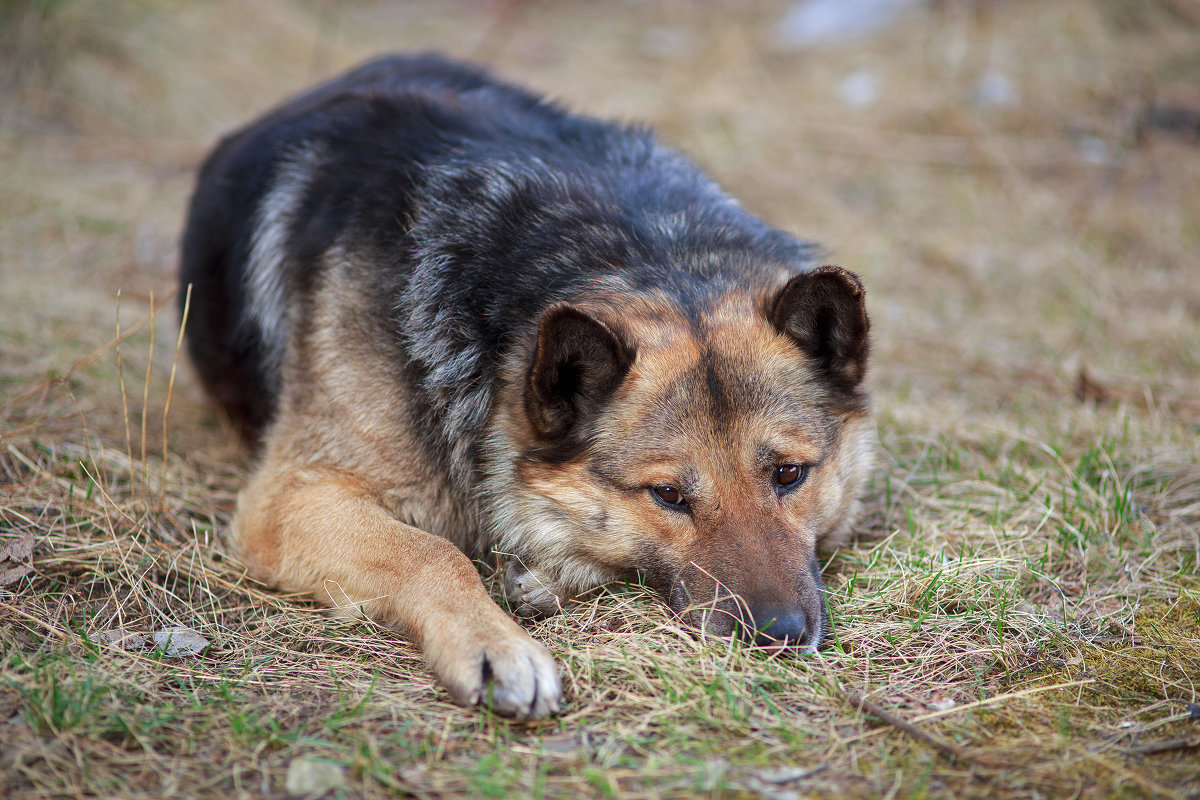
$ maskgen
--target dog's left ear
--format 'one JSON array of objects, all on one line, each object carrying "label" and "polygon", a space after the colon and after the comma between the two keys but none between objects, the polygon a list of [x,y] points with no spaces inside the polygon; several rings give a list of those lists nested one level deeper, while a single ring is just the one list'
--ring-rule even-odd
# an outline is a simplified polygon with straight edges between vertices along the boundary
[{"label": "dog's left ear", "polygon": [[633,353],[609,326],[576,306],[564,303],[549,308],[541,317],[533,363],[527,377],[525,400],[527,415],[541,438],[554,441],[570,437],[582,422],[593,417],[626,375],[633,360]]},{"label": "dog's left ear", "polygon": [[842,267],[823,266],[816,269],[796,275],[779,292],[768,306],[768,315],[775,327],[795,340],[801,350],[811,357],[834,383],[848,390],[855,388],[866,375],[869,323],[865,307],[865,290],[857,276]]}]

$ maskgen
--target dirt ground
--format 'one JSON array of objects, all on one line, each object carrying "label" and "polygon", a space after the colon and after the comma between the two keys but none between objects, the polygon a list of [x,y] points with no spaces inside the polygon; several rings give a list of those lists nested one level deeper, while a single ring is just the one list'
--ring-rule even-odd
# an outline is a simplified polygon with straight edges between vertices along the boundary
[{"label": "dirt ground", "polygon": [[[342,794],[346,796],[632,796],[893,797],[1200,796],[1200,580],[1200,4],[1186,0],[930,0],[868,35],[801,46],[785,34],[789,2],[395,2],[0,1],[0,716],[0,788],[7,797]],[[764,219],[825,246],[828,260],[857,270],[868,289],[880,462],[858,539],[829,565],[839,642],[820,664],[781,664],[678,633],[663,608],[637,591],[607,593],[535,631],[563,662],[571,705],[560,720],[527,729],[455,709],[436,690],[406,643],[248,583],[218,542],[249,460],[177,356],[176,244],[196,165],[217,137],[294,91],[382,51],[435,50],[473,60],[593,115],[648,122]],[[107,651],[86,644],[89,632],[186,624],[218,643],[198,661]],[[291,784],[291,770],[309,756],[331,768],[332,784]]]}]

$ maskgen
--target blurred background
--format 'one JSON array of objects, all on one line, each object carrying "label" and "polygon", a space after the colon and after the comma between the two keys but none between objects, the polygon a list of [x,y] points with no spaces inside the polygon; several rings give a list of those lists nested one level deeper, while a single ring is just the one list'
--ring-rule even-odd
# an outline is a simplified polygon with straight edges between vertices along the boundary
[{"label": "blurred background", "polygon": [[[861,0],[541,2],[534,0],[155,2],[147,0],[2,0],[0,6],[0,390],[7,393],[53,373],[111,338],[117,290],[123,316],[135,321],[173,288],[180,225],[196,165],[216,139],[293,92],[382,51],[436,50],[479,62],[589,114],[651,123],[665,141],[687,152],[751,210],[786,230],[824,245],[828,260],[854,268],[866,278],[875,339],[873,375],[885,430],[971,435],[977,429],[1040,433],[1079,425],[1105,406],[1127,407],[1195,434],[1200,405],[1200,3],[1186,0]],[[75,399],[102,426],[115,421],[114,384]],[[213,420],[184,378],[187,413]],[[174,311],[156,321],[167,343],[173,336]]]},{"label": "blurred background", "polygon": [[[292,787],[292,766],[315,754],[367,796],[554,796],[689,797],[715,796],[822,797],[1192,797],[1196,789],[1196,681],[1200,658],[1200,0],[621,0],[617,2],[298,0],[0,0],[0,722],[0,795],[33,798],[100,795],[253,797]],[[448,707],[412,647],[253,584],[215,542],[228,524],[249,460],[178,359],[177,241],[197,165],[218,138],[296,91],[380,52],[430,50],[476,61],[585,113],[652,124],[758,215],[825,248],[825,258],[862,274],[873,324],[872,369],[881,445],[858,536],[825,569],[837,640],[817,662],[785,663],[679,637],[663,605],[635,592],[605,593],[533,628],[562,661],[572,701],[563,718],[531,731]],[[79,635],[112,627],[149,631],[185,624],[217,643],[201,661],[169,668],[155,655],[80,652]],[[920,740],[876,723],[825,680],[856,688],[985,758],[945,760]],[[762,765],[811,765],[766,787]]]}]

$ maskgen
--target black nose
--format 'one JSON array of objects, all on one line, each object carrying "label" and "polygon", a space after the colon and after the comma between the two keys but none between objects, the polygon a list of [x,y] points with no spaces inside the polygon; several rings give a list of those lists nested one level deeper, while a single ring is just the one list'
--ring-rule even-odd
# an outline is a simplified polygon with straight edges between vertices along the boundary
[{"label": "black nose", "polygon": [[[753,640],[756,646],[778,646],[801,647],[812,644],[810,627],[803,612],[794,608],[766,606],[759,608],[751,608],[756,627]],[[745,638],[749,638],[749,631],[743,630]]]}]

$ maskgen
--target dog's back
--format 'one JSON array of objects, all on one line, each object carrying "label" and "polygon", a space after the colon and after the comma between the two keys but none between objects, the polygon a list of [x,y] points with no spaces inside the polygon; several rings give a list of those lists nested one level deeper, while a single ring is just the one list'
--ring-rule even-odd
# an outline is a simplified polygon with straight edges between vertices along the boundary
[{"label": "dog's back", "polygon": [[[756,277],[810,264],[809,248],[747,214],[680,156],[657,145],[649,132],[574,115],[530,92],[499,81],[483,70],[432,55],[381,57],[289,101],[221,142],[202,166],[184,234],[181,283],[192,288],[187,334],[189,349],[205,386],[252,442],[263,432],[279,393],[281,364],[297,306],[320,276],[325,257],[338,246],[379,255],[384,268],[364,287],[377,299],[406,295],[404,316],[385,306],[377,312],[394,319],[402,361],[412,364],[435,409],[476,425],[488,398],[461,396],[463,385],[483,385],[502,357],[502,351],[556,295],[577,291],[581,272],[640,285],[651,279],[682,297],[713,289],[714,279],[754,284]],[[445,339],[446,329],[464,332],[457,342]]]}]

